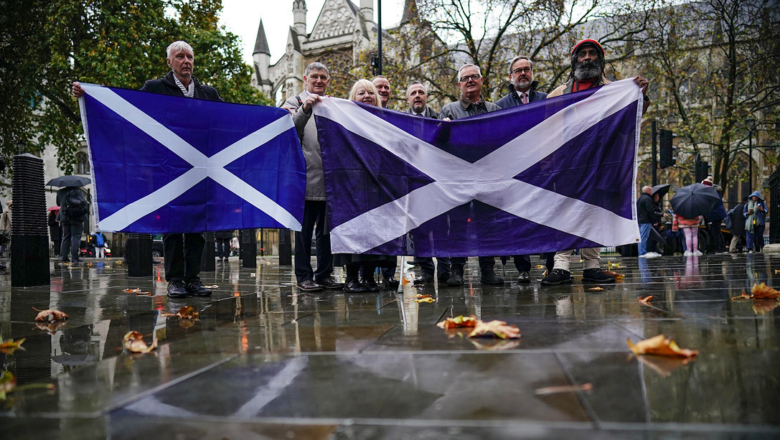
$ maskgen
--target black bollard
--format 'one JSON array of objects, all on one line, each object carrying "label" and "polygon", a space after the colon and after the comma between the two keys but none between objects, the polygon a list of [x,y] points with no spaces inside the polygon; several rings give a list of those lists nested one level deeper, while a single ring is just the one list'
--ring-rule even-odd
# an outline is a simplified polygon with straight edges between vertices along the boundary
[{"label": "black bollard", "polygon": [[49,261],[49,242],[44,183],[43,160],[31,154],[26,153],[13,157],[13,210],[11,240],[11,271],[13,287],[30,287],[50,284]]},{"label": "black bollard", "polygon": [[215,244],[215,232],[207,232],[203,234],[205,241],[203,254],[202,255],[201,272],[213,272],[216,270],[215,257],[216,259]]},{"label": "black bollard", "polygon": [[255,229],[247,229],[242,231],[241,238],[240,251],[242,258],[242,267],[256,269],[257,265],[256,259],[257,255],[257,241]]},{"label": "black bollard", "polygon": [[141,277],[152,276],[153,272],[152,244],[153,240],[151,234],[128,233],[127,236],[125,258],[128,270],[128,276],[133,277]]},{"label": "black bollard", "polygon": [[292,266],[292,252],[291,231],[288,229],[279,229],[279,266]]}]

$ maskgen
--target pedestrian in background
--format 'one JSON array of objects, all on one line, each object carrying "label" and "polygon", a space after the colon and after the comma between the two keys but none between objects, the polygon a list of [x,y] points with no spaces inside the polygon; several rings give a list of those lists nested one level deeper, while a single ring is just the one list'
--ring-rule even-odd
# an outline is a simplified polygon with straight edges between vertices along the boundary
[{"label": "pedestrian in background", "polygon": [[747,242],[748,254],[754,251],[758,253],[762,250],[764,244],[763,235],[765,227],[765,221],[768,211],[765,202],[761,197],[760,193],[757,189],[749,196],[749,200],[744,207],[744,214],[746,219],[745,226],[747,237]]},{"label": "pedestrian in background", "polygon": [[8,245],[10,245],[12,226],[12,201],[6,201],[7,208],[0,217],[0,258],[4,257],[5,250]]},{"label": "pedestrian in background", "polygon": [[95,257],[100,259],[105,258],[106,237],[96,226],[96,230],[94,234]]},{"label": "pedestrian in background", "polygon": [[748,199],[747,195],[740,204],[736,205],[733,209],[728,212],[731,217],[731,221],[732,225],[731,230],[732,237],[729,248],[729,253],[735,253],[737,252],[740,239],[746,241],[745,238],[746,231],[745,226],[746,219],[744,213],[744,209]]},{"label": "pedestrian in background", "polygon": [[61,253],[62,228],[59,221],[57,220],[57,216],[60,210],[53,210],[49,212],[47,222],[49,227],[50,237],[53,244],[54,254],[55,257],[60,257]]},{"label": "pedestrian in background", "polygon": [[228,260],[230,253],[231,249],[230,242],[233,237],[233,231],[227,230],[225,231],[217,231],[215,234],[216,245],[217,255],[218,260],[223,262]]},{"label": "pedestrian in background", "polygon": [[682,229],[685,236],[686,251],[684,253],[685,256],[701,256],[702,254],[698,249],[698,228],[700,224],[700,216],[692,219],[687,218],[675,213],[673,223],[672,230],[675,231]]},{"label": "pedestrian in background", "polygon": [[711,239],[711,244],[710,248],[713,253],[721,253],[725,252],[725,242],[721,230],[721,225],[723,220],[726,216],[726,211],[722,200],[723,194],[722,186],[717,185],[713,185],[711,176],[701,182],[706,186],[714,186],[720,197],[720,199],[714,208],[706,217],[706,223]]},{"label": "pedestrian in background", "polygon": [[641,195],[637,201],[637,219],[640,230],[640,241],[638,244],[638,254],[639,258],[650,258],[661,257],[660,253],[648,252],[647,247],[653,225],[658,223],[662,217],[661,213],[656,211],[657,205],[659,198],[658,194],[652,195],[652,187],[648,186],[643,186]]}]

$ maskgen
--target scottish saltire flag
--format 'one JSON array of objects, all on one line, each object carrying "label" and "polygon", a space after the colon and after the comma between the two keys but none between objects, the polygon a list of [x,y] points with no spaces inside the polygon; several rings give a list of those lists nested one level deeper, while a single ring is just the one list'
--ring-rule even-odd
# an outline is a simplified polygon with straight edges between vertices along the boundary
[{"label": "scottish saltire flag", "polygon": [[324,165],[326,194],[329,204],[332,252],[429,256],[487,256],[535,253],[575,248],[620,245],[640,241],[635,209],[635,167],[642,107],[641,90],[631,79],[594,89],[475,117],[448,122],[427,119],[329,97],[314,107]]},{"label": "scottish saltire flag", "polygon": [[232,104],[82,84],[86,94],[80,101],[81,115],[90,153],[95,218],[103,231],[122,231],[143,233],[198,232],[265,227],[300,230],[305,196],[305,163],[299,141],[288,111],[272,107]]}]

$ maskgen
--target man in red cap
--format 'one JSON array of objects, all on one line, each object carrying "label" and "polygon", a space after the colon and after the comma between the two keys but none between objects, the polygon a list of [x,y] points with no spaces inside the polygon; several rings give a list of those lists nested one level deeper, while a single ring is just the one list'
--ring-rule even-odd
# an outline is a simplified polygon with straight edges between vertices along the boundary
[{"label": "man in red cap", "polygon": [[[585,39],[576,44],[571,53],[571,72],[568,81],[551,92],[548,98],[601,86],[611,82],[604,76],[605,60],[605,51],[597,41],[590,39]],[[584,264],[583,282],[604,283],[614,283],[616,279],[599,268],[600,256],[600,248],[582,248],[581,253]],[[541,285],[555,285],[573,282],[570,271],[570,261],[573,250],[564,250],[556,253],[554,267],[552,271],[541,281]],[[649,105],[650,101],[646,94],[649,82],[641,76],[636,76],[633,81],[641,88],[644,95],[643,115]]]}]

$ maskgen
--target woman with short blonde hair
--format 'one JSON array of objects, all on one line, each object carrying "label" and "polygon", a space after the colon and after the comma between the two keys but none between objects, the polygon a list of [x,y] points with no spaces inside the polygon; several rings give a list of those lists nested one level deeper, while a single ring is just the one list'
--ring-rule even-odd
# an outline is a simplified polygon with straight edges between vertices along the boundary
[{"label": "woman with short blonde hair", "polygon": [[349,93],[348,98],[351,101],[364,103],[382,108],[379,102],[377,89],[372,82],[365,79],[360,79],[354,84]]}]

